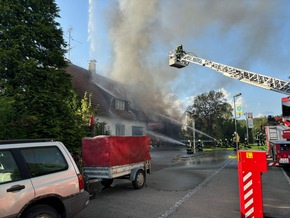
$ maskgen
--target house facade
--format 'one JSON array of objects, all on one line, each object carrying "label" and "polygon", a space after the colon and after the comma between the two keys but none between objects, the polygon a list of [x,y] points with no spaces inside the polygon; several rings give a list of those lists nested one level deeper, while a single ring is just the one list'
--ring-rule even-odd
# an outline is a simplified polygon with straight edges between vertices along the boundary
[{"label": "house facade", "polygon": [[125,84],[121,84],[117,82],[96,73],[96,61],[91,59],[88,70],[75,65],[71,64],[66,68],[66,72],[71,75],[73,84],[79,96],[83,98],[86,93],[91,95],[91,103],[93,107],[98,112],[93,115],[99,126],[97,128],[101,129],[102,134],[107,135],[134,136],[146,134],[146,124],[147,118],[144,113],[133,108],[130,99],[128,99],[128,90]]}]

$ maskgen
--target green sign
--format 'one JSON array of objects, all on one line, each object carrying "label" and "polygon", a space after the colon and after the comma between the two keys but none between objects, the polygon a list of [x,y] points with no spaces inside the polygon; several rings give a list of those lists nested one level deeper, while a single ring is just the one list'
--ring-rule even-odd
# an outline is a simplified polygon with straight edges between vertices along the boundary
[{"label": "green sign", "polygon": [[242,106],[237,106],[236,109],[238,114],[241,115],[243,113],[242,110]]}]

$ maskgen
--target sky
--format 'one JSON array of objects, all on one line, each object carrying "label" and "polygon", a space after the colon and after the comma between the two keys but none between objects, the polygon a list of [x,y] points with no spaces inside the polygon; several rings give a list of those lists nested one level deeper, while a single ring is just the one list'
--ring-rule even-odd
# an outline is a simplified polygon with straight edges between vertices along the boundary
[{"label": "sky", "polygon": [[[229,78],[213,70],[194,64],[190,64],[185,68],[180,69],[169,67],[168,62],[168,53],[181,44],[186,52],[191,52],[202,58],[283,80],[289,81],[290,71],[290,0],[275,1],[271,0],[180,0],[87,0],[55,0],[60,10],[58,20],[64,33],[64,37],[70,48],[66,56],[74,64],[87,69],[89,61],[93,59],[97,61],[97,73],[120,82],[128,84],[135,88],[135,93],[145,108],[150,102],[154,104],[155,109],[162,108],[168,112],[177,108],[182,112],[191,104],[193,97],[212,90],[223,91],[228,102],[233,104],[233,96],[238,93],[243,94],[236,98],[236,105],[243,107],[243,113],[251,112],[256,117],[282,114],[281,98],[286,96],[280,93],[264,89]],[[239,119],[244,119],[243,114]]]}]

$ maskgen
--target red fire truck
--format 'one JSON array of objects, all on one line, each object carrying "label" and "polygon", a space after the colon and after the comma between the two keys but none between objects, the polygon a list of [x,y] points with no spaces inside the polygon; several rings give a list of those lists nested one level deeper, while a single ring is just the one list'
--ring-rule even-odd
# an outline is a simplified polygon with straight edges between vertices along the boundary
[{"label": "red fire truck", "polygon": [[275,164],[276,165],[285,165],[290,164],[290,129],[285,129],[287,130],[283,130],[283,135],[282,133],[283,140],[278,140],[270,141],[270,147],[271,157],[272,157]]}]

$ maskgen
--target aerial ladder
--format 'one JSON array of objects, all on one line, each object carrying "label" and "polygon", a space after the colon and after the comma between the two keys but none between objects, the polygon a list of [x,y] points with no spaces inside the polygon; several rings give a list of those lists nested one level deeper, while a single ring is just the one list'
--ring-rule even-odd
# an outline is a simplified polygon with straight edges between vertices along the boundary
[{"label": "aerial ladder", "polygon": [[191,63],[201,65],[221,73],[225,76],[256,86],[266,89],[285,94],[289,96],[290,94],[290,86],[289,82],[268,76],[252,72],[223,64],[208,60],[198,57],[195,55],[184,51],[182,45],[180,45],[175,50],[170,52],[169,57],[169,66],[178,68],[182,68],[187,66]]},{"label": "aerial ladder", "polygon": [[[169,66],[178,68],[182,68],[187,66],[191,63],[199,65],[204,66],[211,69],[223,74],[225,76],[262,88],[284,94],[288,96],[290,95],[290,86],[289,82],[275,78],[256,73],[223,64],[208,60],[198,57],[192,53],[188,53],[184,51],[182,45],[180,45],[175,50],[170,52],[169,57]],[[277,139],[282,137],[278,137],[278,133],[282,134],[286,127],[280,126],[284,129],[278,131],[278,127],[276,126],[272,127],[268,125],[268,131],[266,127],[266,132],[270,138],[269,137],[269,141]],[[270,146],[268,141],[268,154]],[[276,138],[271,139],[272,136],[275,136]],[[270,127],[272,131],[270,133]]]}]

